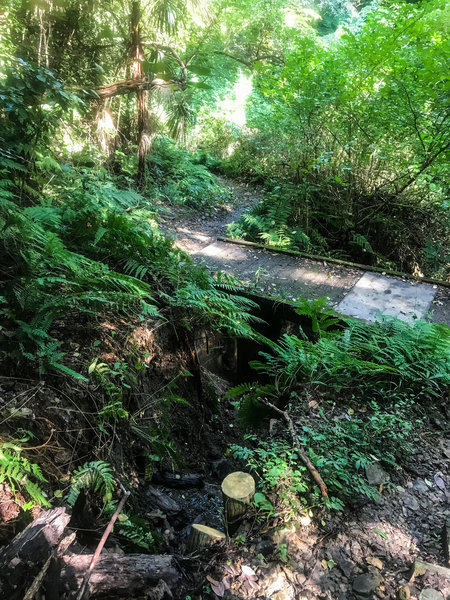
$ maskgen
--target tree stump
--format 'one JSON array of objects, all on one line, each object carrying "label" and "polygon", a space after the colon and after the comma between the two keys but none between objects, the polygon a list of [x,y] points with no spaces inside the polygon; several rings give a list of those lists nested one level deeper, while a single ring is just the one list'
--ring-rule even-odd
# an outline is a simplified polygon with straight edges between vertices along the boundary
[{"label": "tree stump", "polygon": [[232,535],[236,531],[246,512],[249,504],[253,497],[255,492],[255,482],[253,478],[250,474],[242,472],[234,472],[227,476],[222,483],[222,490],[224,506],[224,512],[225,528],[228,535]]},{"label": "tree stump", "polygon": [[205,525],[197,524],[193,524],[191,530],[187,545],[186,551],[190,553],[213,544],[218,541],[226,539],[225,533]]}]

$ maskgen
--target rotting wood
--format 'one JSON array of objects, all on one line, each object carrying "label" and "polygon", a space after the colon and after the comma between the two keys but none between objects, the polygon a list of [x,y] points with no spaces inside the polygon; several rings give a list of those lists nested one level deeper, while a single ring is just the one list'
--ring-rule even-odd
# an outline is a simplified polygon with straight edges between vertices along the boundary
[{"label": "rotting wood", "polygon": [[244,516],[248,509],[248,505],[255,493],[255,482],[253,478],[250,474],[238,471],[230,474],[224,479],[221,486],[223,497],[225,527],[228,535],[232,535],[237,529]]},{"label": "rotting wood", "polygon": [[293,441],[296,447],[299,457],[310,473],[310,474],[321,490],[322,497],[328,498],[328,490],[326,485],[321,476],[301,446],[293,421],[288,412],[280,409],[266,399],[267,398],[258,398],[263,404],[283,417],[288,425],[289,430]]},{"label": "rotting wood", "polygon": [[[119,554],[105,554],[100,556],[89,580],[89,590],[91,598],[100,597],[107,598],[124,597],[128,598],[143,595],[148,587],[156,585],[161,580],[165,581],[172,590],[176,585],[180,577],[180,573],[177,567],[174,557],[170,555],[158,555],[136,554],[123,555]],[[60,595],[69,591],[77,590],[82,583],[86,572],[93,559],[93,554],[88,555],[75,555],[62,557],[63,567],[60,578]]]},{"label": "rotting wood", "polygon": [[186,549],[187,553],[192,553],[204,547],[210,546],[217,542],[223,541],[226,537],[225,533],[208,526],[199,524],[192,524],[191,530]]},{"label": "rotting wood", "polygon": [[70,517],[63,508],[56,508],[44,512],[15,537],[12,542],[0,552],[0,596],[12,600],[22,600],[30,587],[45,567],[49,558],[51,558],[52,551],[59,543],[69,522]]}]

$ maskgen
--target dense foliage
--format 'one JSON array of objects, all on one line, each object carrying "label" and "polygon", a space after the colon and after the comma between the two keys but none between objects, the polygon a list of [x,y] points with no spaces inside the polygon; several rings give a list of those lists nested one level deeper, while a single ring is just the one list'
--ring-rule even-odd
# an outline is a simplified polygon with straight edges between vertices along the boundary
[{"label": "dense foliage", "polygon": [[[364,495],[372,498],[377,496],[376,488],[367,485],[364,468],[376,460],[388,469],[409,461],[414,453],[414,438],[426,417],[430,406],[440,403],[448,392],[450,381],[450,339],[448,326],[417,321],[413,326],[397,320],[388,320],[369,325],[355,321],[348,321],[344,330],[333,330],[328,316],[313,304],[309,306],[317,314],[319,339],[312,343],[300,329],[300,335],[285,335],[267,352],[261,352],[262,360],[251,363],[254,369],[265,376],[269,383],[252,382],[235,387],[228,394],[233,397],[240,397],[239,414],[246,424],[255,426],[268,412],[259,400],[264,397],[277,406],[286,407],[297,417],[301,441],[309,450],[309,455],[337,499],[330,501],[335,508],[343,502]],[[251,466],[262,469],[262,478],[266,489],[281,487],[286,492],[300,474],[292,457],[296,452],[289,440],[266,443],[251,435],[254,443],[247,448],[233,447],[232,451],[238,456],[247,460]],[[300,308],[301,314],[305,313],[304,303]],[[312,500],[303,499],[304,506]]]},{"label": "dense foliage", "polygon": [[[276,343],[259,337],[251,327],[253,302],[239,295],[240,285],[233,277],[197,267],[162,229],[160,219],[176,208],[207,217],[232,199],[222,176],[242,178],[264,186],[264,200],[230,227],[230,234],[284,248],[301,250],[443,278],[448,277],[449,209],[446,175],[449,140],[446,22],[450,13],[443,0],[417,2],[245,0],[120,0],[3,0],[0,9],[0,329],[2,375],[22,376],[70,387],[71,412],[82,414],[85,447],[96,438],[96,452],[75,459],[78,466],[56,496],[74,505],[84,493],[98,496],[102,516],[114,513],[115,466],[106,461],[120,434],[140,451],[147,478],[163,457],[171,464],[179,457],[165,421],[174,405],[192,406],[176,387],[182,379],[196,378],[199,404],[206,404],[193,334],[204,328],[232,337],[256,338],[267,346],[260,362],[254,364],[260,380],[236,387],[230,395],[240,398],[240,415],[247,424],[267,415],[261,396],[297,415],[310,411],[308,422],[301,427],[301,441],[334,495],[329,505],[338,509],[354,495],[374,496],[363,469],[374,460],[390,468],[412,453],[412,435],[426,417],[426,409],[438,406],[449,384],[449,336],[447,327],[417,322],[413,327],[393,320],[370,325],[350,321],[338,323],[322,301],[298,304],[299,312],[311,320],[312,336],[286,334]],[[255,506],[267,516],[275,513],[274,489],[287,516],[318,499],[290,441],[281,435],[274,439],[251,438],[248,447],[234,445],[230,451],[260,473],[263,491],[255,496]],[[44,471],[24,454],[47,445],[22,446],[37,433],[18,429],[0,440],[0,483],[27,497],[24,507],[48,504]],[[149,338],[163,325],[174,332],[180,352],[158,389],[143,392],[142,405],[131,395],[144,376],[149,356],[128,332],[144,326]],[[144,520],[134,514],[122,515],[120,534],[143,549],[152,549],[155,541]],[[72,390],[89,406],[86,410],[72,400]],[[108,333],[98,340],[99,323],[107,323]],[[113,338],[126,331],[127,349]]]},{"label": "dense foliage", "polygon": [[325,43],[312,33],[294,32],[282,65],[259,66],[254,77],[254,91],[249,101],[247,123],[227,164],[229,172],[250,176],[269,184],[265,201],[231,229],[230,234],[283,247],[324,254],[421,273],[444,277],[448,266],[449,225],[446,174],[450,138],[447,78],[444,65],[448,62],[448,46],[445,42],[445,26],[449,11],[442,2],[434,1],[416,5],[393,5],[370,13],[361,28],[345,29],[338,39]]}]

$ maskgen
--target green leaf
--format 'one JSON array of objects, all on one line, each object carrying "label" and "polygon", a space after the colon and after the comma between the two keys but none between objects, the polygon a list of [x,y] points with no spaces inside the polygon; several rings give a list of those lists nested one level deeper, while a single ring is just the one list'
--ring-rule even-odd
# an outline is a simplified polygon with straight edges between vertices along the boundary
[{"label": "green leaf", "polygon": [[189,85],[197,88],[200,89],[208,90],[213,89],[212,86],[209,85],[203,82],[189,82]]},{"label": "green leaf", "polygon": [[372,529],[373,532],[378,534],[378,535],[384,539],[387,539],[387,535],[382,531],[379,529],[374,529],[376,528]]},{"label": "green leaf", "polygon": [[257,506],[266,500],[265,495],[259,492],[256,492],[254,495],[254,502],[256,506]]},{"label": "green leaf", "polygon": [[187,68],[190,72],[196,75],[202,76],[206,76],[211,74],[211,70],[210,68],[198,65],[189,65]]}]

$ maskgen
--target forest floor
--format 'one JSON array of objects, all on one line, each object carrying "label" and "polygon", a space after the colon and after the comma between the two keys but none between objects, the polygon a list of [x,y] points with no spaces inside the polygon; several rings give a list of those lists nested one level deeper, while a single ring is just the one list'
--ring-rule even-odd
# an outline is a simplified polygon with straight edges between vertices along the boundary
[{"label": "forest floor", "polygon": [[234,275],[252,288],[255,292],[290,301],[303,296],[309,299],[328,297],[329,303],[341,313],[371,321],[375,320],[377,312],[410,321],[415,317],[428,319],[434,322],[450,323],[450,288],[409,280],[405,278],[380,274],[323,260],[314,260],[299,256],[285,254],[250,246],[242,246],[228,243],[219,238],[226,236],[227,225],[236,220],[262,199],[263,193],[261,189],[250,187],[232,180],[221,178],[221,183],[232,190],[235,202],[211,217],[181,206],[174,206],[162,227],[176,236],[176,244],[191,255],[194,261],[203,264],[212,271],[220,271]]},{"label": "forest floor", "polygon": [[[450,494],[445,482],[450,480],[449,464],[450,444],[434,431],[428,431],[417,440],[418,452],[406,469],[399,469],[392,479],[381,470],[373,471],[375,485],[381,491],[377,501],[359,498],[343,512],[324,514],[322,522],[299,513],[286,522],[258,520],[256,513],[241,527],[232,541],[210,551],[202,551],[201,566],[194,558],[188,569],[193,579],[194,573],[205,576],[215,594],[202,593],[192,598],[224,597],[229,600],[355,600],[383,598],[390,599],[447,600],[450,596],[450,568],[443,574],[433,572],[431,565],[446,565],[445,549],[441,536],[450,517]],[[172,499],[180,514],[189,505],[191,522],[222,528],[218,515],[222,504],[220,488],[215,482],[206,484],[203,490],[170,490],[159,487],[157,492]],[[213,462],[214,474],[223,476],[240,467],[233,460],[223,458]],[[413,574],[414,560],[428,561],[431,571]],[[305,415],[305,424],[313,415]]]},{"label": "forest floor", "polygon": [[[31,379],[0,376],[0,408],[6,416],[0,424],[0,438],[13,439],[17,431],[33,430],[37,445],[30,449],[55,486],[67,486],[67,476],[80,461],[88,460],[94,448],[108,448],[110,459],[127,463],[135,491],[128,510],[144,519],[147,526],[158,535],[158,551],[176,556],[181,574],[178,589],[147,589],[146,600],[213,600],[224,596],[225,600],[356,600],[383,598],[387,600],[448,600],[450,596],[450,570],[412,574],[413,562],[418,559],[442,567],[450,567],[450,439],[448,435],[450,404],[444,399],[432,407],[422,406],[425,424],[414,436],[414,452],[387,474],[376,462],[367,468],[367,479],[380,493],[374,502],[362,496],[352,498],[345,510],[300,509],[292,515],[269,518],[254,510],[232,540],[190,556],[184,553],[191,524],[200,523],[222,529],[223,504],[220,485],[225,476],[236,470],[250,470],[246,464],[229,456],[230,444],[245,444],[245,431],[230,400],[222,398],[232,383],[206,356],[202,358],[203,332],[197,331],[194,336],[202,379],[199,392],[192,377],[180,379],[178,393],[190,402],[170,406],[168,432],[184,462],[179,464],[180,477],[196,475],[197,487],[174,487],[154,476],[150,484],[144,480],[144,466],[131,466],[140,446],[126,419],[110,425],[105,433],[90,416],[98,398],[96,388],[77,387],[68,380],[50,380],[50,384]],[[217,237],[226,234],[226,226],[261,198],[261,192],[227,180],[237,200],[235,205],[211,218],[174,206],[164,228],[177,234],[177,243],[199,261],[242,278],[261,294],[288,298],[328,296],[337,307],[366,275],[359,269],[217,242]],[[181,367],[192,369],[191,347],[181,347],[179,338],[171,326],[157,328],[151,333],[131,320],[107,321],[88,327],[83,320],[66,319],[76,370],[92,361],[92,348],[99,339],[102,360],[122,358],[127,339],[150,355],[146,377],[131,390],[129,401],[150,397],[177,379]],[[7,544],[22,524],[11,490],[0,482],[0,545]],[[70,527],[78,529],[73,553],[93,552],[98,541],[98,525],[90,512],[83,507]],[[346,416],[350,408],[343,403],[333,408],[327,401],[302,404],[302,426],[314,428],[323,411]],[[118,527],[108,541],[104,553],[122,553],[127,546]],[[268,441],[283,425],[272,420],[258,431],[259,438]],[[435,302],[444,302],[448,289],[432,288]],[[169,472],[173,462],[161,463],[159,473]],[[231,249],[242,252],[242,259],[230,260]],[[208,349],[211,356],[219,345],[212,337]],[[219,252],[213,256],[210,248],[219,246]],[[63,502],[54,497],[51,503]],[[228,364],[229,379],[233,372]]]}]

